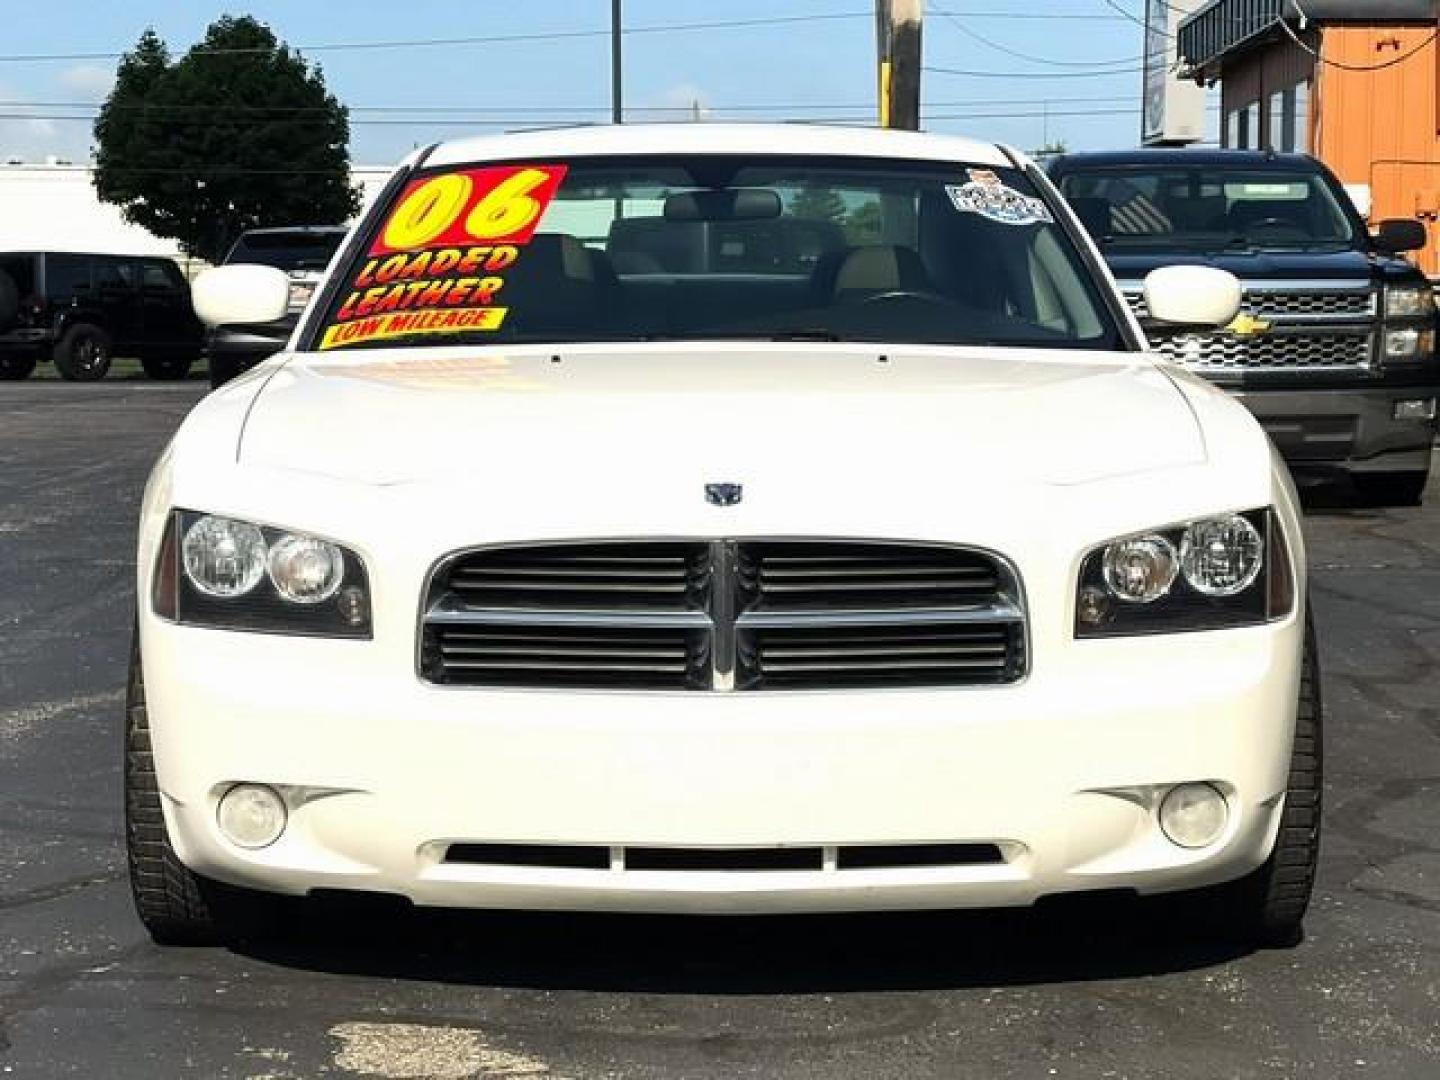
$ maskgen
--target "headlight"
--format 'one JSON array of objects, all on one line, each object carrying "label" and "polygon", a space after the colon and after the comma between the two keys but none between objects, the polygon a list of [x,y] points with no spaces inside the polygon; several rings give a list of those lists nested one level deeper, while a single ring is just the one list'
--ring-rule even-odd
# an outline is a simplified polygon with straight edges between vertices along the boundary
[{"label": "headlight", "polygon": [[185,532],[182,543],[182,561],[187,581],[206,597],[231,598],[248,594],[260,583],[266,568],[266,544],[260,529],[248,523],[220,517],[205,516],[192,524]]},{"label": "headlight", "polygon": [[218,516],[176,510],[168,522],[155,574],[152,604],[156,614],[182,624],[239,630],[300,635],[369,638],[371,633],[368,581],[364,564],[356,554],[327,539]]},{"label": "headlight", "polygon": [[1186,582],[1199,593],[1212,597],[1232,597],[1250,587],[1258,577],[1264,559],[1264,541],[1257,527],[1241,515],[1232,515],[1224,518],[1208,519],[1187,525],[1182,536],[1180,560]]},{"label": "headlight", "polygon": [[1429,318],[1435,314],[1435,299],[1433,290],[1427,287],[1391,287],[1385,290],[1385,318]]},{"label": "headlight", "polygon": [[1431,354],[1434,350],[1434,331],[1412,328],[1386,330],[1384,337],[1385,356],[1387,360],[1412,358],[1417,356]]},{"label": "headlight", "polygon": [[1258,510],[1200,519],[1117,539],[1092,550],[1082,559],[1076,597],[1075,632],[1077,637],[1101,637],[1216,629],[1260,624],[1287,616],[1294,608],[1294,582],[1285,540],[1273,511]]},{"label": "headlight", "polygon": [[1169,592],[1179,566],[1174,546],[1164,536],[1150,535],[1125,540],[1106,546],[1102,569],[1105,585],[1116,598],[1128,603],[1149,603],[1161,598]]}]

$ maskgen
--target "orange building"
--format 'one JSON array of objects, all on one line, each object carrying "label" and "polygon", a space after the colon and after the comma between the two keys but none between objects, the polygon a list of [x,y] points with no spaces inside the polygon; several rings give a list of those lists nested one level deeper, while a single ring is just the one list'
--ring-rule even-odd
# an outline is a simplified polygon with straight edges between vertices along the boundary
[{"label": "orange building", "polygon": [[1416,216],[1426,224],[1430,244],[1414,257],[1427,274],[1440,277],[1440,76],[1439,12],[1435,0],[1213,0],[1180,24],[1177,41],[1182,62],[1197,82],[1221,84],[1221,143],[1231,147],[1305,151],[1323,160],[1355,194],[1363,211],[1368,197],[1370,220]]}]

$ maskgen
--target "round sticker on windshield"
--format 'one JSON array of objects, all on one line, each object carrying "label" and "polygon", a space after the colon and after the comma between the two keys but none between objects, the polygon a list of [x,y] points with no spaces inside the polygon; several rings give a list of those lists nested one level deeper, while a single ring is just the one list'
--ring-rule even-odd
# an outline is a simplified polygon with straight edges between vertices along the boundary
[{"label": "round sticker on windshield", "polygon": [[946,192],[957,211],[977,214],[989,220],[1004,224],[1018,226],[1053,222],[1053,217],[1043,200],[1025,195],[997,181],[993,183],[972,181],[963,185],[946,185]]}]

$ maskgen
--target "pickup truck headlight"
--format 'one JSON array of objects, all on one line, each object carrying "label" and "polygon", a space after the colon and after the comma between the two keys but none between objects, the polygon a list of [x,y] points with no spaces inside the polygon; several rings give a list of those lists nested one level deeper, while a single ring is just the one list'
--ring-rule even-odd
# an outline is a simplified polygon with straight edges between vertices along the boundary
[{"label": "pickup truck headlight", "polygon": [[1294,607],[1294,582],[1288,553],[1278,521],[1269,509],[1199,519],[1120,538],[1092,549],[1082,560],[1077,589],[1075,635],[1084,638],[1195,631],[1262,624],[1288,615]]},{"label": "pickup truck headlight", "polygon": [[368,579],[363,561],[355,553],[327,539],[221,516],[176,510],[167,524],[154,580],[152,604],[156,614],[181,624],[247,631],[314,636],[370,638],[371,627]]},{"label": "pickup truck headlight", "polygon": [[1384,333],[1385,354],[1386,360],[1401,359],[1408,359],[1433,353],[1435,335],[1433,330],[1424,330],[1416,328],[1389,329]]},{"label": "pickup truck headlight", "polygon": [[1433,317],[1435,313],[1435,298],[1433,290],[1428,287],[1396,286],[1385,290],[1385,315],[1386,319],[1413,318],[1421,319]]}]

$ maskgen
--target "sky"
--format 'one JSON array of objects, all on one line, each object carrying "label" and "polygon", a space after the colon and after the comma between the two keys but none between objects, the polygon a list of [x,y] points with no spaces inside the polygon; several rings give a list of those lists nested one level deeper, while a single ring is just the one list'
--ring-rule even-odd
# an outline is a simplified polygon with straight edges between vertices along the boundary
[{"label": "sky", "polygon": [[[191,47],[215,16],[252,14],[322,67],[329,89],[352,110],[352,160],[359,165],[389,165],[416,146],[457,135],[575,121],[609,120],[609,0],[524,0],[516,2],[433,0],[259,0],[240,9],[190,0],[48,0],[44,5],[2,0],[7,28],[0,45],[0,159],[88,158],[94,109],[112,85],[116,56],[153,26],[176,55]],[[1074,150],[1132,146],[1138,141],[1142,27],[1143,0],[925,0],[922,124],[928,129],[1003,141],[1031,150],[1058,139]],[[868,0],[624,0],[626,119],[675,119],[696,113],[714,119],[832,120],[874,122],[874,16]],[[695,27],[699,24],[748,20],[755,25]],[[413,42],[468,38],[464,44]],[[392,47],[353,47],[407,41]]]}]

